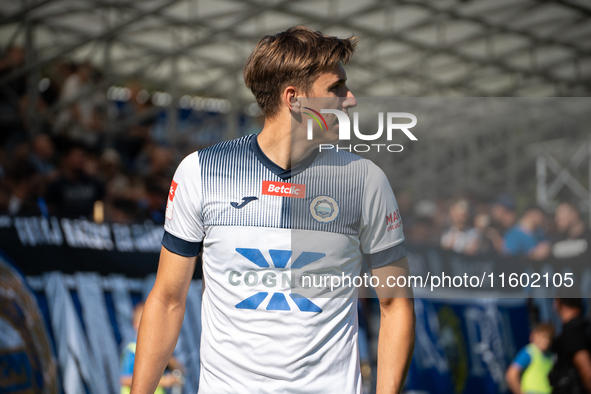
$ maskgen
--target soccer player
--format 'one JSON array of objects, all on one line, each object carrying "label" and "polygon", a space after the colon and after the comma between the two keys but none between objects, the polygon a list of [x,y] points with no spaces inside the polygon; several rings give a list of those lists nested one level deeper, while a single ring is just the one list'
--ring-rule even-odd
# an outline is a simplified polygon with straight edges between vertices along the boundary
[{"label": "soccer player", "polygon": [[[318,142],[335,141],[338,135],[335,115],[325,115],[325,127],[311,141],[301,137],[307,132],[292,125],[306,124],[305,105],[315,98],[331,99],[343,113],[357,104],[347,85],[343,67],[355,52],[355,38],[341,39],[298,26],[262,39],[247,60],[243,75],[266,119],[262,132],[219,144],[187,156],[176,170],[169,194],[162,249],[156,282],[147,300],[139,331],[131,394],[152,393],[174,349],[182,324],[186,297],[198,254],[202,253],[204,284],[202,322],[200,393],[362,393],[357,340],[357,291],[337,290],[337,297],[311,297],[291,281],[295,272],[304,269],[319,272],[340,272],[351,277],[360,274],[363,258],[383,285],[389,276],[406,275],[409,271],[397,202],[385,175],[374,163],[347,152],[332,150],[318,152]],[[408,370],[414,345],[414,308],[408,288],[376,288],[381,308],[377,378],[377,393],[400,393]]]}]

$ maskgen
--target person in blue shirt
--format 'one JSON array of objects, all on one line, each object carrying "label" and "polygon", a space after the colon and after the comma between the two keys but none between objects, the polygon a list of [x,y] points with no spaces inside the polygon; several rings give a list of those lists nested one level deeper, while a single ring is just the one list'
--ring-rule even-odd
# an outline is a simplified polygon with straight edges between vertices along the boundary
[{"label": "person in blue shirt", "polygon": [[528,256],[530,259],[539,261],[545,259],[549,254],[551,249],[550,244],[544,237],[542,227],[545,221],[545,215],[539,207],[533,206],[525,210],[521,220],[504,234],[504,254],[512,256]]},{"label": "person in blue shirt", "polygon": [[[121,376],[120,381],[121,387],[120,394],[129,394],[131,386],[135,358],[136,344],[135,341],[127,344],[122,353],[121,360]],[[172,356],[170,362],[169,360],[168,368],[174,371],[173,373],[164,373],[154,394],[166,394],[165,388],[166,389],[176,385],[180,385],[183,383],[183,379],[181,371],[183,370],[181,363]],[[144,306],[142,301],[135,306],[133,313],[133,326],[137,334]]]},{"label": "person in blue shirt", "polygon": [[554,331],[552,325],[543,323],[536,326],[532,331],[530,335],[530,339],[531,343],[524,347],[517,355],[509,367],[506,373],[506,380],[510,390],[514,394],[552,394],[552,388],[549,381],[548,375],[553,366],[553,359],[550,349]]}]

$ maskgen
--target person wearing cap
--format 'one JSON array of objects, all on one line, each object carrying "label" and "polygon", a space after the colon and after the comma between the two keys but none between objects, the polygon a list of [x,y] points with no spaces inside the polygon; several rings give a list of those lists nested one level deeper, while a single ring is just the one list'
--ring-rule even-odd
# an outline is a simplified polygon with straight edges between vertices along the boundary
[{"label": "person wearing cap", "polygon": [[483,235],[487,238],[494,249],[498,253],[503,254],[505,245],[503,236],[509,229],[513,227],[516,221],[516,206],[514,198],[510,195],[506,193],[498,195],[494,201],[491,208],[491,217],[492,221],[491,225],[483,228]]}]

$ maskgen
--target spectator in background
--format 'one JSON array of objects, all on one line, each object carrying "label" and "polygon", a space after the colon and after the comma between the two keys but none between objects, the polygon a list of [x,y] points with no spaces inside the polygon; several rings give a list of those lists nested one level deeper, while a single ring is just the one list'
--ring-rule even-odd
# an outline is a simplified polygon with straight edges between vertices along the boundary
[{"label": "spectator in background", "polygon": [[552,255],[558,259],[573,258],[591,255],[590,247],[591,245],[591,231],[586,225],[582,219],[578,210],[574,204],[567,202],[563,202],[557,208],[555,214],[555,222],[560,238],[552,246]]},{"label": "spectator in background", "polygon": [[121,170],[122,169],[120,156],[118,152],[112,148],[108,148],[102,153],[100,160],[100,172],[101,179],[106,185],[108,198],[112,199],[119,198],[128,198],[129,197],[130,180],[128,176],[124,174]]},{"label": "spectator in background", "polygon": [[[27,91],[27,73],[10,80],[6,84],[5,89],[0,89],[0,113],[9,117],[3,119],[3,133],[10,132],[15,129],[19,130],[23,130],[22,107],[22,101]],[[10,74],[24,65],[25,61],[25,52],[23,48],[19,46],[13,46],[7,50],[6,55],[0,59],[0,77],[4,77]],[[22,116],[19,117],[10,116],[16,113]]]},{"label": "spectator in background", "polygon": [[547,323],[543,323],[536,326],[532,331],[530,335],[530,343],[519,352],[506,372],[506,380],[509,388],[513,394],[552,394],[552,388],[548,379],[548,375],[552,368],[553,364],[552,355],[550,351],[550,347],[554,333],[553,326]]},{"label": "spectator in background", "polygon": [[503,254],[505,250],[504,240],[503,236],[508,230],[514,226],[517,218],[515,201],[513,197],[508,194],[500,194],[493,203],[491,209],[491,216],[492,222],[483,229],[483,234],[497,253]]},{"label": "spectator in background", "polygon": [[589,324],[582,316],[582,300],[578,298],[556,298],[555,303],[555,308],[562,323],[562,333],[554,340],[553,350],[557,357],[553,368],[549,375],[550,382],[553,387],[553,394],[574,394],[591,393],[591,342],[589,336]]},{"label": "spectator in background", "polygon": [[124,165],[129,168],[133,168],[133,162],[145,146],[149,138],[151,128],[155,121],[157,111],[149,99],[149,93],[137,82],[131,82],[127,86],[130,92],[130,100],[118,105],[118,113],[117,120],[123,123],[127,126],[125,133],[119,133],[116,137],[116,149],[120,152]]},{"label": "spectator in background", "polygon": [[7,206],[7,210],[10,215],[37,215],[43,212],[38,205],[39,189],[39,178],[33,166],[28,161],[16,162],[8,176],[8,182],[10,193]]},{"label": "spectator in background", "polygon": [[93,80],[94,70],[91,64],[87,62],[78,66],[75,72],[68,76],[65,80],[60,93],[60,103],[67,106],[57,117],[55,127],[57,132],[65,134],[69,137],[83,141],[90,146],[96,146],[99,142],[99,134],[102,130],[102,121],[97,110],[99,98],[93,85]]},{"label": "spectator in background", "polygon": [[423,243],[435,245],[439,243],[439,238],[440,238],[438,230],[435,225],[434,220],[437,214],[437,205],[431,200],[424,199],[417,202],[413,210],[414,216],[414,221],[408,226],[407,235],[409,241],[417,243]]},{"label": "spectator in background", "polygon": [[[144,157],[140,157],[140,163],[137,167],[141,176],[145,178],[153,176],[160,177],[168,181],[171,179],[174,174],[174,170],[172,168],[172,151],[170,148],[154,144],[150,144]],[[145,159],[147,159],[147,164],[145,160]]]},{"label": "spectator in background", "polygon": [[543,226],[545,222],[545,215],[539,207],[532,206],[526,209],[520,221],[508,231],[504,234],[504,254],[514,256],[527,256],[531,259],[537,261],[545,259],[550,254],[550,243],[544,238],[542,225]]},{"label": "spectator in background", "polygon": [[35,169],[37,173],[43,176],[52,176],[55,170],[55,167],[53,163],[54,151],[54,144],[50,137],[46,134],[41,133],[36,135],[33,140],[31,146],[31,151],[29,154],[29,161]]},{"label": "spectator in background", "polygon": [[87,156],[87,152],[81,145],[71,144],[68,148],[63,157],[61,163],[60,174],[58,178],[48,186],[46,193],[46,200],[51,214],[56,215],[70,217],[92,217],[95,202],[104,200],[105,194],[105,186],[100,180],[94,177],[87,175],[84,170],[86,165]]},{"label": "spectator in background", "polygon": [[456,202],[450,207],[449,212],[450,218],[452,222],[450,228],[443,233],[440,241],[442,248],[460,253],[471,255],[475,254],[477,252],[479,235],[476,229],[469,226],[469,203],[465,200],[461,200]]},{"label": "spectator in background", "polygon": [[132,223],[137,222],[140,215],[138,210],[138,206],[137,201],[129,198],[119,197],[114,199],[109,205],[107,210],[108,220],[112,222],[119,223]]},{"label": "spectator in background", "polygon": [[[121,376],[120,381],[121,387],[120,394],[129,394],[131,386],[135,358],[136,342],[134,341],[129,343],[124,349],[121,358]],[[175,385],[182,385],[183,383],[182,373],[183,368],[180,362],[173,357],[170,360],[167,367],[176,373],[165,373],[160,380],[159,385],[154,393],[155,394],[166,394],[165,388],[169,388]],[[144,302],[140,302],[134,307],[132,324],[136,334],[138,330],[144,306]]]},{"label": "spectator in background", "polygon": [[140,201],[140,205],[143,209],[145,218],[151,220],[156,224],[164,224],[164,220],[168,194],[168,184],[163,182],[162,178],[156,177],[150,177],[145,180],[145,197]]}]

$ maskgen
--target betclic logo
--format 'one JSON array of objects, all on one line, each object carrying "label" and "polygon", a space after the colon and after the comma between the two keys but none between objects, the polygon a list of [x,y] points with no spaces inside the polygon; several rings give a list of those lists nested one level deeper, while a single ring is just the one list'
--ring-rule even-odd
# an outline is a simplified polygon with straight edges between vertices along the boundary
[{"label": "betclic logo", "polygon": [[285,182],[263,181],[262,184],[262,189],[261,193],[264,195],[278,196],[294,198],[305,198],[306,185],[302,184],[294,184]]}]

